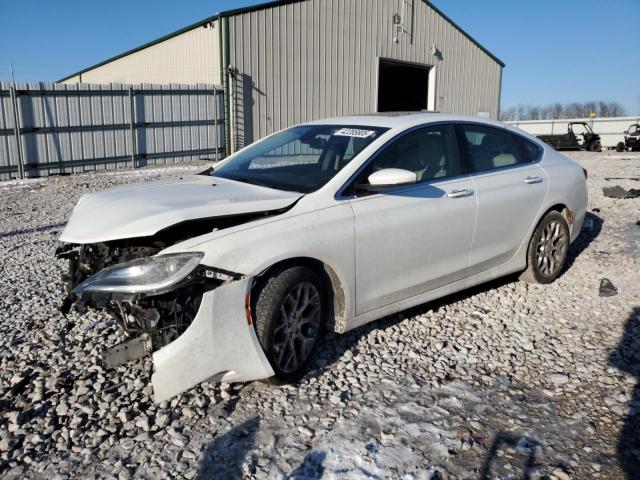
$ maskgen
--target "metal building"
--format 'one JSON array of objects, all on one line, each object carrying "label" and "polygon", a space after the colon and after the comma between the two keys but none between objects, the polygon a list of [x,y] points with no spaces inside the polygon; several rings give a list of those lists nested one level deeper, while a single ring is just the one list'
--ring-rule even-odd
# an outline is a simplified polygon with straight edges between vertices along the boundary
[{"label": "metal building", "polygon": [[235,150],[268,134],[296,123],[329,116],[399,110],[431,110],[497,117],[499,109],[502,69],[505,65],[427,0],[283,0],[221,13],[62,79],[64,83],[213,83],[224,85],[228,151]]}]

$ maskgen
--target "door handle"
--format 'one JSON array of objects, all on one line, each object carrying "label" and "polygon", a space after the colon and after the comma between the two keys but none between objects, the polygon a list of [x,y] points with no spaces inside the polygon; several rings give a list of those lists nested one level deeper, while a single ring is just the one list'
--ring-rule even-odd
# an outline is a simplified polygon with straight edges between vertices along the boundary
[{"label": "door handle", "polygon": [[535,184],[540,183],[544,180],[540,177],[534,176],[529,176],[524,179],[524,182],[527,184]]},{"label": "door handle", "polygon": [[469,189],[456,189],[458,190],[453,190],[447,194],[447,197],[452,198],[458,198],[465,197],[473,195],[473,190]]}]

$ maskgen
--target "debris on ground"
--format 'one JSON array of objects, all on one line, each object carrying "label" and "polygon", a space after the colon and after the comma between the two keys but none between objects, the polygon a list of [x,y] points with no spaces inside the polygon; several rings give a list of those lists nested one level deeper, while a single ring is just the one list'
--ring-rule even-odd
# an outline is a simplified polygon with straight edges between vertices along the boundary
[{"label": "debris on ground", "polygon": [[618,294],[618,290],[615,286],[610,280],[606,278],[602,278],[600,283],[599,292],[600,297],[609,297],[614,296]]},{"label": "debris on ground", "polygon": [[629,199],[633,198],[640,197],[640,189],[631,189],[627,190],[619,185],[611,187],[602,187],[603,194],[607,197],[619,199]]},{"label": "debris on ground", "polygon": [[583,224],[581,230],[585,232],[592,232],[594,227],[594,222],[593,218],[585,218],[583,222]]}]

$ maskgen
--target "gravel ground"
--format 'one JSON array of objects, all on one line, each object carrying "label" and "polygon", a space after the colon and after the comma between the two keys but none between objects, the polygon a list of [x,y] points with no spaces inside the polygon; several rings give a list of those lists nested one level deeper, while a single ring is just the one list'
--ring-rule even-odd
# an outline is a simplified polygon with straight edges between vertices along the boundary
[{"label": "gravel ground", "polygon": [[[275,387],[260,383],[221,385],[205,384],[160,407],[153,404],[149,382],[151,362],[143,361],[107,371],[100,366],[101,350],[121,340],[112,322],[99,313],[61,315],[56,311],[64,292],[59,277],[66,265],[53,257],[57,237],[77,200],[86,192],[198,170],[196,165],[0,183],[0,476],[10,478],[409,478],[547,478],[566,479],[639,477],[640,339],[640,198],[624,200],[604,198],[601,187],[619,184],[626,188],[640,188],[640,181],[605,177],[640,177],[640,154],[584,153],[570,154],[589,170],[590,214],[594,226],[572,245],[568,269],[552,286],[526,285],[510,277],[374,323],[323,342],[312,372],[296,386]],[[600,297],[598,291],[601,278],[609,278],[620,291],[615,297]]]}]

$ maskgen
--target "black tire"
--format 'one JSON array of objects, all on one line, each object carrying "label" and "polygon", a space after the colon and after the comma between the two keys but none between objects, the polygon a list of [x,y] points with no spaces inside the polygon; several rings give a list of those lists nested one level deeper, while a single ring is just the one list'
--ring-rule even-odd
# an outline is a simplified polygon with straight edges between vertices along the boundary
[{"label": "black tire", "polygon": [[547,284],[553,282],[560,274],[564,267],[570,243],[570,233],[566,220],[558,211],[551,211],[541,220],[533,233],[529,243],[527,254],[527,269],[520,275],[520,279],[529,283]]},{"label": "black tire", "polygon": [[589,150],[593,152],[601,152],[602,148],[600,143],[599,142],[595,142],[590,145]]},{"label": "black tire", "polygon": [[623,152],[625,149],[625,144],[622,142],[618,142],[616,146],[616,151],[619,152]]},{"label": "black tire", "polygon": [[[327,297],[323,281],[317,273],[308,267],[300,266],[294,266],[274,271],[258,285],[253,294],[253,317],[257,336],[276,376],[267,380],[272,383],[286,383],[298,381],[308,370],[310,362],[321,337],[327,311]],[[299,303],[306,300],[304,307]]]}]

